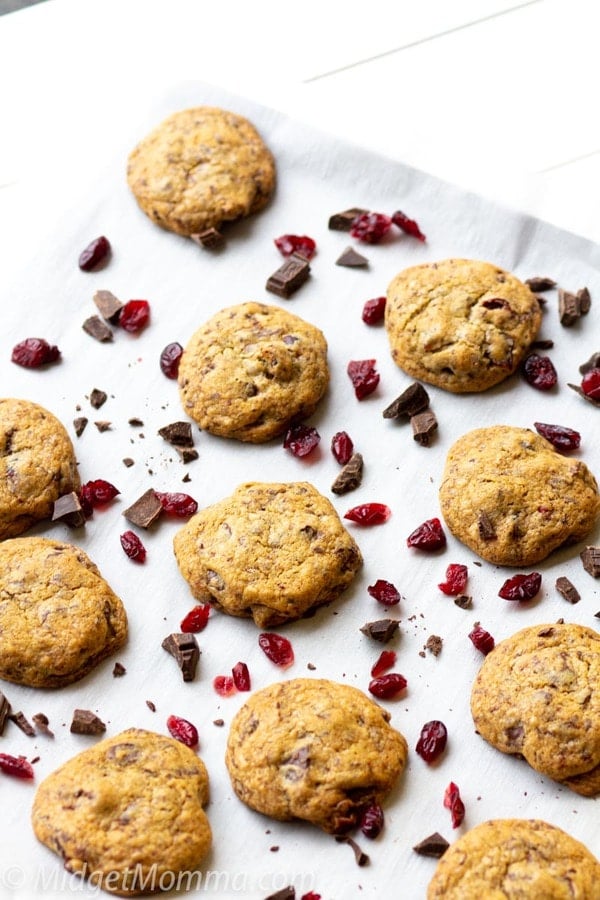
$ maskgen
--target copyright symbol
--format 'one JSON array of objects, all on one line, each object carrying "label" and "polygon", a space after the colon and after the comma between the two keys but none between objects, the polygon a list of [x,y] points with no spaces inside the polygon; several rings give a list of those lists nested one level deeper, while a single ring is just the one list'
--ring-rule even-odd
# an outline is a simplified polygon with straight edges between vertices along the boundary
[{"label": "copyright symbol", "polygon": [[25,872],[21,867],[15,866],[6,868],[3,872],[0,872],[0,882],[5,888],[12,889],[17,889],[23,886],[25,881]]}]

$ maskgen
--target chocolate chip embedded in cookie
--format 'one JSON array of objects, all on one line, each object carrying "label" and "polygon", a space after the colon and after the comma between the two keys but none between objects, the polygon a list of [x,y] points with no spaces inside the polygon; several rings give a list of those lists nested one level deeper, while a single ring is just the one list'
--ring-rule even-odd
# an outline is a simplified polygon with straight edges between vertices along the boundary
[{"label": "chocolate chip embedded in cookie", "polygon": [[388,286],[385,320],[392,356],[398,366],[412,376],[454,393],[481,392],[499,383],[515,372],[535,337],[541,322],[540,304],[532,290],[513,275],[490,263],[466,259],[448,259],[443,261],[418,265],[400,272]]},{"label": "chocolate chip embedded in cookie", "polygon": [[600,634],[585,626],[555,623],[527,627],[501,642],[486,656],[473,685],[471,696],[471,711],[477,732],[493,746],[504,753],[521,755],[538,772],[586,796],[594,796],[600,793]]},{"label": "chocolate chip embedded in cookie", "polygon": [[260,628],[269,627],[304,616],[309,611],[338,597],[351,583],[362,564],[362,556],[356,543],[344,526],[331,502],[307,482],[277,483],[252,482],[239,485],[232,495],[200,511],[187,522],[175,536],[174,547],[177,563],[195,598],[234,616],[252,617]]},{"label": "chocolate chip embedded in cookie", "polygon": [[[66,762],[41,783],[35,795],[32,812],[32,823],[36,837],[63,859],[65,868],[109,892],[123,897],[168,890],[176,885],[195,884],[194,877],[211,846],[212,838],[210,826],[204,810],[209,798],[208,776],[204,764],[193,751],[174,739],[141,729],[129,729],[113,737],[105,739]],[[177,879],[180,873],[185,877],[180,883]]]},{"label": "chocolate chip embedded in cookie", "polygon": [[185,412],[205,430],[216,435],[256,443],[265,442],[283,433],[291,423],[311,416],[325,392],[329,381],[326,339],[318,328],[281,308],[252,302],[222,309],[198,329],[187,344],[180,362],[178,377],[181,399]]},{"label": "chocolate chip embedded in cookie", "polygon": [[179,111],[169,116],[147,135],[129,155],[127,170],[128,184],[142,210],[157,224],[166,229],[185,236],[199,234],[257,212],[267,205],[275,187],[275,166],[273,157],[254,126],[242,116],[220,108],[203,106]]},{"label": "chocolate chip embedded in cookie", "polygon": [[226,763],[234,790],[240,799],[253,809],[278,820],[300,819],[309,821],[330,833],[341,833],[355,826],[364,809],[374,803],[381,804],[397,782],[404,769],[407,758],[407,745],[404,737],[389,724],[390,714],[356,688],[323,679],[294,679],[275,684],[254,693],[233,719],[227,744]]},{"label": "chocolate chip embedded in cookie", "polygon": [[500,565],[525,566],[539,562],[563,545],[581,540],[590,532],[600,513],[600,497],[596,480],[585,464],[579,460],[561,455],[549,442],[528,429],[498,425],[471,431],[459,438],[449,450],[439,492],[441,510],[449,528],[456,537],[486,560]]},{"label": "chocolate chip embedded in cookie", "polygon": [[484,822],[471,829],[448,848],[441,858],[428,888],[427,900],[477,900],[494,897],[515,900],[526,898],[533,900],[597,900],[600,881],[600,863],[584,845],[560,829],[544,821],[532,819],[499,819]]}]

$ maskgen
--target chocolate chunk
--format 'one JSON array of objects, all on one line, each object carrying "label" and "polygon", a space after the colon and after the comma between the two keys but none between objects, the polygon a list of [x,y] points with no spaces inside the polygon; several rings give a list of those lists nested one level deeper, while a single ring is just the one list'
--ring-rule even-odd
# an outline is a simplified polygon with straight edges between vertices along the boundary
[{"label": "chocolate chunk", "polygon": [[478,523],[478,528],[481,539],[487,541],[496,539],[497,535],[494,526],[486,512],[482,511],[479,516]]},{"label": "chocolate chunk", "polygon": [[541,339],[533,341],[530,345],[530,349],[539,349],[546,350],[554,348],[554,341],[550,339]]},{"label": "chocolate chunk", "polygon": [[106,726],[98,716],[90,710],[79,709],[75,709],[73,713],[73,717],[70,728],[70,732],[76,734],[92,736],[103,734],[106,730]]},{"label": "chocolate chunk", "polygon": [[131,458],[130,457],[126,457],[122,459],[123,464],[127,467],[130,467],[134,465],[135,461]]},{"label": "chocolate chunk", "polygon": [[352,226],[353,221],[359,216],[367,213],[370,211],[360,208],[350,208],[350,209],[331,215],[328,222],[328,226],[329,230],[349,232]]},{"label": "chocolate chunk", "polygon": [[352,849],[354,853],[356,863],[360,868],[370,863],[369,857],[351,837],[344,835],[340,835],[335,838],[337,842],[348,844]]},{"label": "chocolate chunk", "polygon": [[361,484],[363,473],[363,458],[360,453],[355,452],[344,466],[332,484],[331,489],[335,494],[342,495],[355,489]]},{"label": "chocolate chunk", "polygon": [[148,489],[142,496],[123,512],[123,515],[133,524],[143,528],[148,528],[158,519],[162,511],[162,506],[160,501],[153,489]]},{"label": "chocolate chunk", "polygon": [[292,884],[288,886],[279,890],[265,898],[265,900],[295,900],[296,894],[295,888]]},{"label": "chocolate chunk", "polygon": [[413,439],[422,446],[430,446],[432,436],[438,428],[438,423],[435,414],[429,409],[412,416],[410,420],[413,432]]},{"label": "chocolate chunk", "polygon": [[165,440],[172,445],[181,448],[185,447],[189,448],[194,446],[191,423],[183,421],[177,421],[163,427],[158,430],[158,434]]},{"label": "chocolate chunk", "polygon": [[199,455],[197,451],[193,448],[181,447],[175,447],[176,450],[182,462],[186,464],[197,459]]},{"label": "chocolate chunk", "polygon": [[600,400],[595,399],[589,395],[584,392],[580,386],[571,383],[567,383],[569,387],[579,394],[582,398],[596,407],[600,407]]},{"label": "chocolate chunk", "polygon": [[420,855],[437,858],[441,858],[450,845],[448,841],[438,832],[437,831],[425,838],[413,847],[413,850]]},{"label": "chocolate chunk", "polygon": [[106,401],[108,396],[107,393],[99,389],[93,389],[90,394],[90,403],[94,409],[99,409]]},{"label": "chocolate chunk", "polygon": [[556,287],[556,281],[548,277],[539,276],[535,276],[526,280],[525,282],[533,292],[542,292],[550,289]]},{"label": "chocolate chunk", "polygon": [[113,677],[123,677],[126,673],[126,668],[119,662],[115,662],[112,672]]},{"label": "chocolate chunk", "polygon": [[107,290],[97,290],[93,297],[93,300],[102,317],[106,320],[110,321],[115,324],[123,305],[113,293]]},{"label": "chocolate chunk", "polygon": [[128,420],[128,424],[134,427],[143,427],[145,422],[141,419],[137,417],[132,417]]},{"label": "chocolate chunk", "polygon": [[206,249],[219,249],[224,245],[225,241],[224,235],[214,228],[209,228],[201,232],[190,235],[191,239],[200,246]]},{"label": "chocolate chunk", "polygon": [[381,643],[388,643],[396,634],[399,627],[399,621],[389,618],[382,619],[367,623],[359,629],[360,631],[369,637]]},{"label": "chocolate chunk", "polygon": [[580,311],[580,315],[586,315],[589,311],[591,307],[591,296],[587,286],[578,290],[576,294],[579,303]]},{"label": "chocolate chunk", "polygon": [[11,711],[11,706],[8,700],[4,694],[0,690],[0,735],[2,735],[5,727],[6,721]]},{"label": "chocolate chunk", "polygon": [[82,326],[83,330],[99,342],[110,342],[113,338],[113,333],[109,326],[98,316],[94,315],[86,319]]},{"label": "chocolate chunk", "polygon": [[580,556],[584,568],[592,577],[596,578],[600,577],[600,547],[588,546],[581,552]]},{"label": "chocolate chunk", "polygon": [[54,502],[53,506],[52,521],[63,520],[72,527],[79,527],[85,524],[86,519],[77,493],[73,491],[61,496]]},{"label": "chocolate chunk", "polygon": [[200,654],[200,650],[196,639],[193,634],[185,633],[172,633],[163,640],[162,647],[173,656],[182,672],[184,682],[188,682],[194,679]]},{"label": "chocolate chunk", "polygon": [[35,729],[20,710],[19,712],[8,714],[8,718],[18,726],[23,733],[30,737],[35,736]]},{"label": "chocolate chunk", "polygon": [[368,266],[368,259],[359,253],[352,247],[347,247],[344,251],[338,258],[335,264],[340,266],[349,267],[364,267]]},{"label": "chocolate chunk", "polygon": [[460,609],[470,609],[472,605],[472,597],[468,595],[458,595],[454,598],[454,602]]},{"label": "chocolate chunk", "polygon": [[556,579],[555,586],[558,592],[571,604],[576,604],[581,598],[580,594],[572,583],[568,578],[562,576]]},{"label": "chocolate chunk", "polygon": [[307,260],[299,254],[294,253],[289,256],[276,272],[269,277],[266,283],[266,290],[271,292],[285,299],[289,298],[309,277],[310,270],[310,266]]},{"label": "chocolate chunk", "polygon": [[73,420],[73,424],[76,436],[80,437],[88,423],[88,419],[85,417],[78,417]]},{"label": "chocolate chunk", "polygon": [[425,649],[429,650],[435,657],[439,656],[442,650],[443,640],[440,636],[436,635],[430,635],[425,644]]},{"label": "chocolate chunk", "polygon": [[566,327],[574,325],[581,315],[581,307],[579,298],[576,294],[566,291],[561,288],[558,295],[559,303],[559,316],[560,324]]},{"label": "chocolate chunk", "polygon": [[579,367],[579,371],[582,375],[594,368],[600,368],[600,351],[593,353],[591,357],[584,363]]},{"label": "chocolate chunk", "polygon": [[39,732],[44,734],[49,737],[54,738],[54,733],[50,730],[48,717],[43,713],[40,712],[32,716],[32,719],[36,727]]},{"label": "chocolate chunk", "polygon": [[213,724],[218,727],[223,727],[225,723],[223,719],[222,718],[218,718],[218,719],[213,720]]},{"label": "chocolate chunk", "polygon": [[100,433],[106,432],[111,429],[112,425],[111,421],[103,420],[99,420],[94,422],[95,425]]},{"label": "chocolate chunk", "polygon": [[414,382],[401,393],[383,412],[383,418],[398,418],[402,416],[412,417],[428,409],[430,402],[429,396],[422,384],[418,382]]}]

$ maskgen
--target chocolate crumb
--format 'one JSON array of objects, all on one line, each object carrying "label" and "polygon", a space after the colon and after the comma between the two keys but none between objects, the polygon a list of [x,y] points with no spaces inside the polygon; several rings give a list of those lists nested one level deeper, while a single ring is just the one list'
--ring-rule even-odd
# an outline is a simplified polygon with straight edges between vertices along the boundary
[{"label": "chocolate crumb", "polygon": [[279,847],[278,845],[274,845],[269,848],[270,852],[278,852],[280,848]]},{"label": "chocolate crumb", "polygon": [[146,700],[145,702],[147,706],[152,712],[156,712],[156,706],[154,702],[150,700]]},{"label": "chocolate crumb", "polygon": [[422,446],[430,446],[432,436],[438,428],[438,423],[435,414],[429,409],[412,416],[410,420],[413,432],[413,439]]},{"label": "chocolate crumb", "polygon": [[75,709],[73,713],[73,717],[70,728],[70,732],[74,734],[93,736],[101,734],[106,731],[106,726],[98,716],[89,710]]},{"label": "chocolate crumb", "polygon": [[331,487],[332,492],[338,495],[342,495],[355,489],[361,484],[363,475],[363,458],[360,453],[355,452],[344,466],[334,481]]},{"label": "chocolate crumb", "polygon": [[128,457],[122,459],[122,461],[125,466],[129,468],[135,464],[135,462],[132,458]]},{"label": "chocolate crumb", "polygon": [[131,506],[124,510],[123,515],[133,524],[143,528],[148,528],[158,519],[162,511],[162,505],[154,490],[148,489],[145,493],[134,502]]},{"label": "chocolate crumb", "polygon": [[193,680],[195,675],[200,654],[200,650],[196,639],[193,634],[185,633],[172,633],[163,640],[162,647],[173,656],[182,672],[183,682],[188,682]]},{"label": "chocolate crumb", "polygon": [[8,700],[1,690],[0,692],[0,736],[4,732],[6,721],[11,711],[11,706]]},{"label": "chocolate crumb", "polygon": [[9,713],[8,718],[18,726],[23,733],[30,737],[35,736],[35,730],[23,713],[20,711],[15,713]]},{"label": "chocolate crumb", "polygon": [[329,230],[349,232],[352,226],[353,221],[359,216],[367,213],[370,211],[360,208],[351,208],[344,211],[336,213],[331,215],[328,221],[328,226]]},{"label": "chocolate crumb", "polygon": [[310,662],[308,663],[307,664],[307,669],[311,671],[315,671],[317,667],[316,666],[316,665],[311,662]]},{"label": "chocolate crumb", "polygon": [[279,890],[265,898],[265,900],[295,900],[296,894],[294,886],[291,885]]},{"label": "chocolate crumb", "polygon": [[199,233],[191,234],[190,237],[196,244],[206,249],[219,249],[224,246],[225,242],[224,235],[215,228],[211,227]]},{"label": "chocolate crumb", "polygon": [[470,609],[472,605],[472,597],[469,595],[457,595],[454,599],[455,604],[462,609]]},{"label": "chocolate crumb", "polygon": [[194,448],[180,447],[175,447],[176,450],[182,462],[186,464],[199,458],[199,454]]},{"label": "chocolate crumb", "polygon": [[586,362],[579,366],[579,372],[583,375],[589,371],[594,368],[600,368],[600,351],[594,352],[591,356]]},{"label": "chocolate crumb", "polygon": [[486,512],[482,511],[481,510],[478,521],[478,528],[481,538],[486,541],[496,539],[497,535],[494,526]]},{"label": "chocolate crumb", "polygon": [[32,716],[32,720],[36,727],[38,731],[42,733],[51,738],[54,738],[54,733],[50,730],[49,725],[49,719],[45,714],[40,712]]},{"label": "chocolate crumb", "polygon": [[218,718],[218,719],[213,720],[213,724],[218,727],[223,727],[225,723],[223,719],[222,718]]},{"label": "chocolate crumb", "polygon": [[116,322],[118,318],[123,305],[113,293],[107,290],[97,290],[93,296],[93,301],[101,315],[105,319],[114,323]]},{"label": "chocolate crumb", "polygon": [[441,653],[443,643],[443,639],[437,635],[430,635],[426,642],[425,647],[428,650],[436,657]]},{"label": "chocolate crumb", "polygon": [[158,434],[165,440],[172,445],[179,448],[190,448],[194,446],[191,423],[183,421],[177,421],[158,429]]},{"label": "chocolate crumb", "polygon": [[551,625],[539,631],[537,634],[540,637],[548,637],[553,635],[554,633],[554,629]]},{"label": "chocolate crumb", "polygon": [[81,436],[86,427],[88,423],[88,417],[78,417],[73,420],[73,426],[77,437]]},{"label": "chocolate crumb", "polygon": [[369,637],[381,643],[388,643],[397,633],[400,624],[397,620],[389,618],[382,619],[370,622],[361,627],[360,631]]},{"label": "chocolate crumb", "polygon": [[411,849],[420,855],[437,858],[441,858],[450,845],[448,841],[438,832],[435,832],[430,835],[419,842]]},{"label": "chocolate crumb", "polygon": [[182,481],[182,482],[187,483],[189,483],[191,480],[189,473],[187,473],[183,476]]},{"label": "chocolate crumb", "polygon": [[426,654],[424,650],[420,651],[419,651],[418,655],[422,658],[426,658]]},{"label": "chocolate crumb", "polygon": [[63,520],[71,527],[79,527],[85,524],[86,518],[81,506],[78,494],[74,491],[59,497],[53,504],[52,521]]},{"label": "chocolate crumb", "polygon": [[383,412],[383,418],[398,418],[402,416],[412,417],[428,409],[429,408],[430,400],[428,393],[421,383],[415,381],[405,389]]},{"label": "chocolate crumb", "polygon": [[98,316],[95,315],[87,318],[83,323],[82,329],[96,340],[100,342],[110,342],[113,338],[113,333],[110,327]]},{"label": "chocolate crumb", "polygon": [[310,273],[310,266],[307,260],[299,254],[293,252],[285,261],[268,279],[265,286],[266,290],[283,298],[287,299],[300,288],[308,278]]},{"label": "chocolate crumb", "polygon": [[367,865],[370,861],[369,857],[352,838],[344,835],[336,836],[336,841],[340,843],[347,843],[352,849],[354,853],[356,863],[360,867]]},{"label": "chocolate crumb", "polygon": [[580,601],[581,597],[578,591],[569,579],[563,576],[556,579],[555,586],[557,590],[569,603],[574,604]]},{"label": "chocolate crumb", "polygon": [[31,759],[31,763],[32,765],[37,763],[38,762],[39,762],[41,757],[38,755]]},{"label": "chocolate crumb", "polygon": [[126,668],[119,662],[115,662],[112,673],[113,677],[123,677],[126,673]]},{"label": "chocolate crumb", "polygon": [[579,554],[584,568],[592,577],[596,578],[600,577],[600,547],[588,546]]},{"label": "chocolate crumb", "polygon": [[128,420],[128,424],[132,426],[133,427],[143,427],[144,425],[144,421],[140,418],[136,417],[132,417]]},{"label": "chocolate crumb", "polygon": [[338,258],[335,264],[340,266],[349,267],[364,267],[368,266],[368,259],[359,253],[352,247],[347,247],[344,251]]},{"label": "chocolate crumb", "polygon": [[554,341],[550,339],[541,339],[533,341],[530,345],[530,349],[539,349],[546,350],[554,348]]},{"label": "chocolate crumb", "polygon": [[97,427],[98,431],[102,433],[111,429],[112,425],[111,421],[104,420],[94,421],[95,426]]},{"label": "chocolate crumb", "polygon": [[90,403],[94,409],[99,409],[106,401],[108,397],[107,393],[99,389],[94,388],[90,394]]}]

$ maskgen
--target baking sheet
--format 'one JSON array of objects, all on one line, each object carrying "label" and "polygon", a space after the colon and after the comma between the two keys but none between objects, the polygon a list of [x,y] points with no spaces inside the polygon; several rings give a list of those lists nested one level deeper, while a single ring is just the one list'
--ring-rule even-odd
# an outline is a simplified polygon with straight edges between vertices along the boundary
[{"label": "baking sheet", "polygon": [[[464,432],[489,423],[533,427],[533,421],[560,423],[582,432],[580,458],[599,473],[598,412],[566,386],[580,379],[578,368],[598,347],[599,248],[588,241],[465,192],[396,161],[379,157],[211,85],[188,83],[171,86],[147,111],[132,110],[131,133],[115,140],[115,155],[75,207],[59,210],[48,237],[14,283],[1,285],[2,347],[0,370],[4,395],[31,399],[47,407],[66,424],[75,444],[82,481],[105,477],[121,490],[119,498],[75,533],[59,522],[31,531],[80,544],[95,562],[127,608],[131,630],[127,647],[76,685],[52,692],[2,684],[15,712],[47,714],[56,738],[28,738],[10,722],[0,740],[0,751],[35,758],[36,782],[97,739],[69,734],[73,708],[91,708],[107,723],[107,737],[133,725],[166,733],[166,717],[173,712],[196,723],[211,782],[210,819],[215,839],[198,894],[259,899],[290,883],[300,895],[312,889],[324,898],[423,897],[436,863],[413,853],[412,846],[435,830],[451,841],[486,818],[540,817],[565,829],[600,856],[595,804],[537,775],[524,762],[501,755],[475,735],[469,712],[470,687],[482,659],[466,636],[478,620],[499,640],[527,625],[564,619],[595,627],[599,585],[582,569],[577,545],[535,567],[543,574],[542,592],[531,604],[508,604],[496,595],[509,571],[480,561],[449,534],[446,552],[429,557],[406,549],[405,537],[423,520],[439,514],[437,494],[447,448]],[[227,495],[242,481],[253,480],[310,480],[343,513],[360,502],[385,501],[393,512],[387,524],[367,529],[347,523],[365,555],[365,567],[344,597],[307,620],[284,627],[295,648],[296,663],[282,673],[259,651],[255,624],[214,613],[198,639],[202,652],[197,679],[187,685],[161,643],[194,604],[171,551],[178,524],[165,519],[142,536],[149,555],[143,567],[127,560],[118,539],[128,525],[121,512],[147,489],[190,492],[203,507]],[[241,659],[248,664],[254,690],[285,677],[326,677],[366,689],[381,646],[359,632],[364,623],[387,614],[366,591],[380,577],[397,585],[403,600],[390,614],[400,620],[396,667],[409,681],[404,697],[383,703],[411,748],[406,774],[385,805],[386,829],[375,842],[356,836],[371,862],[359,869],[350,848],[306,824],[277,823],[247,809],[233,794],[223,760],[229,723],[247,695],[219,698],[211,682]],[[412,381],[391,361],[385,330],[361,322],[362,303],[383,294],[393,275],[406,266],[452,256],[487,259],[521,276],[548,275],[570,291],[587,285],[594,300],[590,314],[570,330],[559,325],[555,292],[550,293],[540,336],[556,342],[550,353],[559,374],[559,388],[545,395],[515,376],[486,394],[456,396],[428,387],[440,428],[431,448],[417,446],[408,425],[382,419],[381,412]],[[321,432],[321,448],[305,461],[294,458],[277,441],[261,446],[242,445],[195,431],[199,459],[185,466],[157,433],[158,428],[183,417],[176,384],[161,375],[157,359],[168,341],[186,342],[193,331],[218,309],[250,299],[280,305],[322,328],[328,340],[332,378],[329,393],[310,422]],[[222,105],[252,119],[273,151],[279,168],[277,192],[267,210],[230,230],[225,251],[213,254],[156,227],[140,212],[125,183],[126,156],[134,143],[171,111],[200,104]],[[0,897],[92,895],[99,891],[65,872],[58,858],[36,842],[28,822],[35,786],[2,777]],[[330,214],[354,206],[390,213],[399,208],[418,221],[428,240],[425,244],[397,233],[378,246],[366,246],[326,227]],[[113,344],[98,344],[81,330],[84,319],[97,312],[91,298],[97,289],[110,289],[122,300],[145,298],[151,302],[152,324],[137,337],[116,330]],[[285,232],[311,235],[319,245],[308,281],[288,302],[264,291],[265,280],[282,262],[272,239]],[[339,469],[329,450],[331,437],[346,429],[365,458],[364,482],[354,493],[338,498],[329,489]],[[39,335],[61,347],[62,362],[43,371],[22,370],[10,363],[10,350],[18,340]],[[429,767],[413,752],[422,724],[433,718],[445,721],[449,734],[448,749],[439,764]],[[462,611],[436,588],[450,562],[467,564],[473,608]],[[349,359],[375,358],[382,382],[374,395],[357,402],[345,370]],[[77,267],[78,252],[100,233],[110,238],[114,255],[105,270],[83,274]],[[459,785],[466,809],[464,825],[454,831],[441,799],[450,780]],[[369,258],[367,269],[343,269],[334,262],[349,244]],[[583,597],[571,607],[553,588],[559,574],[571,578]],[[422,648],[431,633],[444,638],[438,658]],[[93,388],[105,390],[109,399],[98,412],[89,405]],[[72,420],[84,414],[91,421],[80,439],[74,436]],[[115,659],[128,670],[122,679],[111,676]],[[110,430],[100,433],[93,421],[110,420]],[[143,428],[127,424],[131,417],[143,419]],[[598,543],[598,529],[586,543]]]}]

